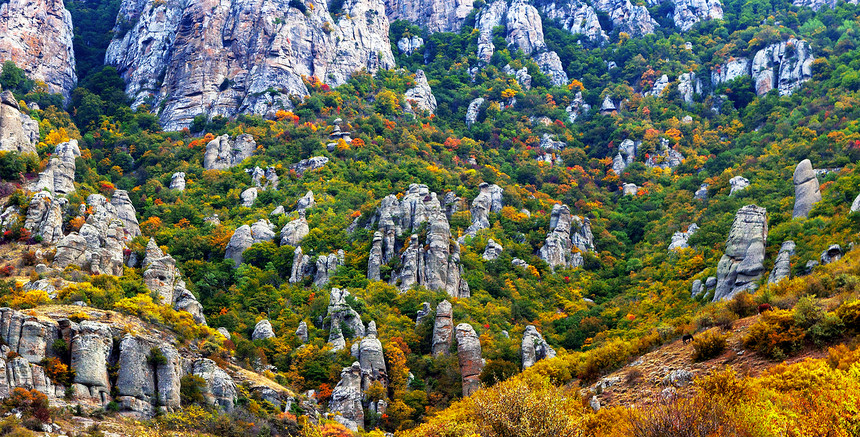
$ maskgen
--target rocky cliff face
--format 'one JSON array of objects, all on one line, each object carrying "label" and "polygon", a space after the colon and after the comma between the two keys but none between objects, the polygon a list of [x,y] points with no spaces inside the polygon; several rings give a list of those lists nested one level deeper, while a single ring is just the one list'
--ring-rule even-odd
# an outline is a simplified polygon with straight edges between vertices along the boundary
[{"label": "rocky cliff face", "polygon": [[[0,308],[0,336],[5,344],[0,349],[3,357],[0,361],[0,397],[6,397],[16,387],[35,389],[45,394],[53,406],[79,404],[87,408],[105,408],[110,401],[117,401],[121,414],[140,419],[151,418],[159,407],[162,411],[174,411],[180,408],[180,379],[187,374],[194,374],[204,379],[204,398],[207,403],[230,411],[238,395],[233,376],[210,360],[197,357],[173,346],[175,339],[170,332],[156,330],[132,318],[111,312],[82,310],[75,307],[52,306],[29,310],[27,314],[7,308]],[[75,374],[69,387],[52,382],[41,361],[46,358],[55,358],[67,364]],[[82,312],[92,319],[79,322],[70,321],[67,315],[72,312]],[[286,399],[290,394],[280,391],[274,393],[275,398]],[[59,340],[69,347],[65,350],[52,347]],[[6,358],[13,352],[20,354],[15,358]],[[128,326],[136,326],[133,333],[128,332]],[[273,382],[265,388],[278,387]],[[164,358],[152,359],[156,353]],[[115,375],[109,372],[112,368],[117,368]]]},{"label": "rocky cliff face", "polygon": [[811,68],[814,57],[806,41],[791,38],[787,41],[771,45],[757,52],[753,59],[751,66],[751,74],[754,81],[756,92],[760,97],[776,87],[781,95],[789,95],[804,82],[810,80],[812,76]]},{"label": "rocky cliff face", "polygon": [[66,10],[63,0],[10,0],[0,6],[0,59],[14,61],[18,67],[26,71],[30,78],[45,82],[50,92],[63,94],[67,100],[77,83],[73,45],[73,27],[70,13]]},{"label": "rocky cliff face", "polygon": [[573,34],[584,34],[590,41],[601,42],[607,40],[607,35],[600,25],[596,11],[592,6],[586,3],[573,0],[574,1],[557,1],[544,3],[539,6],[540,11],[550,20],[556,20],[566,30]]},{"label": "rocky cliff face", "polygon": [[687,31],[700,21],[711,20],[719,20],[723,19],[723,11],[722,6],[719,0],[674,0],[675,8],[674,7],[673,17],[675,24],[681,31]]},{"label": "rocky cliff face", "polygon": [[425,29],[430,33],[441,32],[458,32],[466,18],[473,8],[473,0],[385,0],[385,7],[386,13],[390,21],[399,20],[406,20]]},{"label": "rocky cliff face", "polygon": [[[206,0],[202,1],[176,0],[153,2],[146,0],[124,0],[116,25],[117,37],[110,43],[105,62],[116,67],[127,82],[127,91],[136,106],[149,101],[153,108],[165,105],[159,116],[166,130],[175,130],[188,126],[194,117],[201,114],[230,116],[240,113],[273,114],[277,109],[291,107],[289,96],[303,96],[308,93],[301,76],[314,77],[330,85],[341,85],[354,72],[365,68],[370,72],[395,66],[388,35],[389,23],[382,0],[346,0],[339,15],[331,15],[326,1],[314,0],[298,3],[287,0]],[[296,9],[295,4],[302,4],[304,10]],[[131,30],[124,31],[131,22]]]},{"label": "rocky cliff face", "polygon": [[713,301],[730,299],[739,292],[755,290],[755,283],[762,275],[764,271],[765,244],[767,237],[767,217],[765,209],[754,205],[748,205],[741,208],[737,213],[728,237],[725,253],[720,260],[717,269],[717,284]]},{"label": "rocky cliff face", "polygon": [[608,14],[613,24],[613,28],[625,32],[634,37],[641,36],[653,33],[657,24],[650,15],[646,7],[642,5],[635,5],[628,0],[599,0],[593,3],[595,8]]}]

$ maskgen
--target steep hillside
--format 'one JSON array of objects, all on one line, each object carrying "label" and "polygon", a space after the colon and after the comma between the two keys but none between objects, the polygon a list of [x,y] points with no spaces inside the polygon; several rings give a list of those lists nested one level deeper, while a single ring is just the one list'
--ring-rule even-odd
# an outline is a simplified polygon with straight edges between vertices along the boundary
[{"label": "steep hillside", "polygon": [[[223,435],[317,435],[402,433],[406,435],[665,435],[667,428],[646,428],[646,423],[664,424],[681,434],[806,435],[819,426],[837,436],[857,431],[857,413],[832,399],[857,399],[857,239],[860,228],[858,6],[849,2],[625,1],[271,1],[99,0],[29,3],[9,1],[0,5],[0,21],[16,29],[0,36],[0,156],[0,305],[0,336],[6,348],[2,412],[27,409],[10,427],[92,420],[126,429]],[[10,45],[44,56],[3,55],[4,37]],[[841,419],[819,424],[825,412]]]}]

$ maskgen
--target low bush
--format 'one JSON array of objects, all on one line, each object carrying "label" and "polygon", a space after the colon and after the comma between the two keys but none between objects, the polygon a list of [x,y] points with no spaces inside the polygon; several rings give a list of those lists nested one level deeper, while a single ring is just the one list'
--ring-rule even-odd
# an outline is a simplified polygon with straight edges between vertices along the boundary
[{"label": "low bush", "polygon": [[712,329],[696,336],[692,343],[693,348],[692,359],[697,362],[706,360],[717,357],[725,350],[727,345],[726,336],[716,330]]}]

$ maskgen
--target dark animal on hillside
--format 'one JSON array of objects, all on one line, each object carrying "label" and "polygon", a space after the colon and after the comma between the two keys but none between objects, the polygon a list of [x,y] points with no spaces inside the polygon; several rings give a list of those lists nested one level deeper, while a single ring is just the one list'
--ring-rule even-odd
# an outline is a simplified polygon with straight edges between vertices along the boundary
[{"label": "dark animal on hillside", "polygon": [[682,338],[683,343],[686,344],[693,341],[694,339],[693,335],[689,334],[685,334]]},{"label": "dark animal on hillside", "polygon": [[773,309],[771,305],[767,303],[764,303],[758,306],[758,313],[761,314],[764,312],[768,311],[772,311]]}]

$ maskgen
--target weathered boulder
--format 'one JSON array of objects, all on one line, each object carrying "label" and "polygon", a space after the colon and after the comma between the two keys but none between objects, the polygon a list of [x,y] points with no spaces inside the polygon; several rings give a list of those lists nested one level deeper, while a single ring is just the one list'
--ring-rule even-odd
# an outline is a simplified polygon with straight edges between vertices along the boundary
[{"label": "weathered boulder", "polygon": [[83,321],[79,325],[77,335],[72,338],[70,346],[71,360],[70,370],[75,372],[74,381],[78,395],[93,399],[103,404],[107,403],[110,389],[107,366],[107,359],[111,354],[113,341],[109,326],[99,322]]},{"label": "weathered boulder", "polygon": [[225,254],[225,259],[233,259],[236,266],[240,265],[243,261],[242,253],[254,244],[262,242],[272,241],[274,237],[273,225],[268,220],[262,219],[251,225],[243,225],[236,230],[228,243]]},{"label": "weathered boulder", "polygon": [[694,95],[698,94],[702,94],[702,89],[703,85],[694,72],[690,72],[681,74],[678,79],[678,91],[681,95],[682,98],[687,105],[692,105],[694,102]]},{"label": "weathered boulder", "polygon": [[623,191],[623,196],[637,196],[639,187],[635,184],[629,183],[624,183],[623,186],[622,193]]},{"label": "weathered boulder", "polygon": [[503,205],[503,190],[497,185],[493,184],[481,183],[479,187],[480,191],[478,195],[473,201],[470,211],[471,213],[471,224],[465,233],[474,237],[479,230],[490,228],[489,217],[489,213],[497,213],[501,212]]},{"label": "weathered boulder", "polygon": [[241,202],[240,206],[249,208],[252,207],[255,201],[258,196],[258,188],[254,187],[250,187],[243,191],[240,195]]},{"label": "weathered boulder", "polygon": [[452,305],[446,300],[442,300],[437,306],[433,331],[431,351],[433,356],[438,356],[448,354],[453,338],[453,314]]},{"label": "weathered boulder", "polygon": [[663,384],[669,386],[681,387],[692,383],[694,377],[693,373],[685,369],[676,369],[671,371],[665,376],[663,380]]},{"label": "weathered boulder", "polygon": [[698,279],[697,279],[693,281],[691,288],[691,297],[694,298],[703,293],[704,289],[704,287],[702,281]]},{"label": "weathered boulder", "polygon": [[552,358],[556,356],[555,350],[546,342],[542,336],[533,325],[528,325],[524,332],[521,344],[521,356],[523,369],[529,368],[542,359]]},{"label": "weathered boulder", "polygon": [[469,105],[467,109],[466,116],[465,120],[467,127],[471,127],[477,120],[481,106],[484,104],[485,99],[480,97],[473,100]]},{"label": "weathered boulder", "polygon": [[287,223],[281,230],[281,239],[280,243],[282,246],[287,245],[297,247],[301,241],[310,231],[307,221],[303,213],[300,213],[300,217]]},{"label": "weathered boulder", "polygon": [[740,77],[750,75],[750,60],[747,58],[742,57],[738,58],[731,58],[724,64],[717,65],[711,73],[711,82],[714,87],[718,86],[724,83],[732,81]]},{"label": "weathered boulder", "polygon": [[271,338],[276,337],[271,324],[268,319],[263,319],[256,323],[254,330],[252,334],[252,340],[259,340]]},{"label": "weathered boulder", "polygon": [[322,168],[329,162],[329,158],[322,156],[318,156],[316,157],[308,158],[290,166],[289,169],[297,174],[298,177],[302,177],[306,172],[311,171],[317,170]]},{"label": "weathered boulder", "polygon": [[591,110],[591,106],[585,102],[584,98],[582,95],[581,91],[578,91],[569,105],[565,109],[568,114],[568,118],[571,123],[575,123],[580,117],[588,115],[589,111]]},{"label": "weathered boulder", "polygon": [[797,165],[794,173],[793,180],[795,191],[795,202],[793,212],[793,218],[806,218],[813,207],[817,202],[821,201],[822,197],[819,188],[819,183],[811,163],[809,159],[805,159]]},{"label": "weathered boulder", "polygon": [[694,197],[697,199],[702,200],[706,200],[708,196],[708,190],[710,186],[709,184],[705,183],[704,182],[696,192],[695,191]]},{"label": "weathered boulder", "polygon": [[825,265],[837,261],[843,257],[843,251],[840,245],[834,244],[822,253],[820,257],[821,265]]},{"label": "weathered boulder", "polygon": [[203,390],[203,395],[208,405],[220,407],[227,412],[232,412],[234,408],[234,404],[238,396],[238,392],[235,383],[230,376],[210,359],[201,358],[193,361],[190,365],[189,373],[202,378],[207,382]]},{"label": "weathered boulder", "polygon": [[293,263],[291,269],[291,275],[289,281],[291,283],[298,283],[311,274],[313,266],[310,263],[311,259],[309,255],[303,253],[302,247],[298,246],[294,251]]},{"label": "weathered boulder", "polygon": [[767,237],[767,216],[766,209],[753,205],[747,205],[738,210],[727,240],[725,252],[718,264],[717,271],[717,283],[713,301],[730,299],[738,293],[755,289],[755,282],[760,279],[764,271],[765,244]]},{"label": "weathered boulder", "polygon": [[790,277],[790,258],[794,255],[796,246],[794,241],[789,240],[784,242],[783,242],[779,251],[772,271],[768,279],[768,284],[774,284],[782,280]]},{"label": "weathered boulder", "polygon": [[0,59],[12,61],[26,72],[28,78],[45,82],[49,93],[61,93],[67,100],[77,84],[77,77],[75,71],[75,58],[73,46],[73,28],[71,16],[61,0],[9,0],[0,6]]},{"label": "weathered boulder", "polygon": [[251,135],[245,134],[239,135],[233,140],[226,134],[212,140],[207,144],[203,160],[203,167],[208,170],[225,170],[237,165],[253,154],[257,147],[256,143]]},{"label": "weathered boulder", "polygon": [[423,302],[421,308],[417,311],[416,318],[416,325],[420,325],[423,320],[429,316],[432,311],[431,305],[427,302]]},{"label": "weathered boulder", "polygon": [[134,217],[133,208],[130,204],[122,205],[125,221],[119,217],[117,207],[100,194],[92,194],[87,197],[86,203],[81,208],[82,213],[87,215],[85,223],[78,232],[74,232],[62,238],[57,244],[57,250],[54,260],[55,266],[62,269],[70,265],[76,265],[94,274],[108,274],[118,276],[122,276],[124,261],[124,251],[127,247],[125,243],[135,235],[139,235],[139,229],[126,229],[126,222],[132,223],[130,219]]},{"label": "weathered boulder", "polygon": [[180,191],[184,191],[186,187],[186,174],[183,172],[177,172],[172,175],[171,180],[169,187],[170,189]]},{"label": "weathered boulder", "polygon": [[308,191],[305,195],[297,201],[296,207],[296,211],[303,212],[308,209],[312,208],[316,206],[314,195],[312,191]]},{"label": "weathered boulder", "polygon": [[488,261],[497,259],[501,254],[503,250],[503,247],[492,239],[489,239],[486,246],[482,256],[483,259]]},{"label": "weathered boulder", "polygon": [[673,148],[668,147],[668,141],[663,141],[660,152],[656,152],[650,155],[645,162],[646,166],[653,168],[670,169],[674,168],[683,163],[685,157],[679,152]]},{"label": "weathered boulder", "polygon": [[24,223],[24,228],[31,232],[33,236],[41,236],[43,242],[50,244],[55,244],[63,238],[63,219],[64,211],[68,202],[65,198],[56,197],[49,192],[42,191],[35,194],[31,200],[28,209],[27,216]]},{"label": "weathered boulder", "polygon": [[[35,145],[39,138],[39,134],[38,123],[27,115],[20,112],[18,103],[10,91],[5,91],[0,94],[0,151],[15,152],[23,154],[37,154]],[[0,9],[1,12],[5,5],[4,4]],[[2,35],[0,35],[0,42],[2,42]]]},{"label": "weathered boulder", "polygon": [[524,67],[518,70],[514,70],[508,63],[503,69],[503,72],[508,75],[513,76],[519,85],[525,90],[531,89],[532,76],[528,73],[528,69]]},{"label": "weathered boulder", "polygon": [[855,212],[860,211],[860,194],[858,194],[858,195],[853,202],[850,209],[850,212]]},{"label": "weathered boulder", "polygon": [[219,327],[217,330],[224,338],[230,340],[232,337],[229,331],[224,327]]},{"label": "weathered boulder", "polygon": [[329,405],[329,409],[335,416],[335,420],[342,424],[353,431],[357,431],[359,427],[364,427],[364,414],[362,402],[362,371],[360,363],[356,361],[349,367],[343,369],[341,373],[341,379],[332,391],[331,399]]},{"label": "weathered boulder", "polygon": [[480,341],[478,336],[470,324],[462,323],[456,326],[456,337],[458,345],[458,357],[462,378],[462,389],[464,397],[468,397],[480,388],[481,384],[479,378],[484,366]]},{"label": "weathered boulder", "polygon": [[671,251],[675,251],[687,248],[689,247],[687,243],[689,239],[699,228],[694,222],[688,228],[687,232],[675,232],[672,237],[671,242],[668,249]]},{"label": "weathered boulder", "polygon": [[336,253],[332,253],[326,256],[325,255],[318,257],[316,264],[316,270],[314,276],[314,285],[319,288],[324,288],[340,266],[344,264],[344,257],[345,255],[343,250],[340,250]]},{"label": "weathered boulder", "polygon": [[304,344],[307,343],[309,336],[307,323],[305,321],[301,321],[298,326],[295,332],[296,337]]},{"label": "weathered boulder", "polygon": [[397,46],[400,53],[410,55],[420,49],[424,44],[424,40],[420,36],[414,35],[410,38],[404,37],[397,41]]},{"label": "weathered boulder", "polygon": [[619,151],[613,159],[612,168],[616,175],[621,176],[625,169],[634,162],[637,153],[638,143],[628,138],[623,141],[619,146]]},{"label": "weathered boulder", "polygon": [[413,112],[417,110],[425,111],[432,116],[437,107],[437,101],[433,94],[426,77],[424,71],[419,69],[415,74],[415,86],[405,92],[406,104],[406,112]]},{"label": "weathered boulder", "polygon": [[749,180],[741,176],[736,176],[731,178],[729,182],[731,187],[730,194],[731,196],[735,193],[743,190],[747,188],[750,184]]}]

